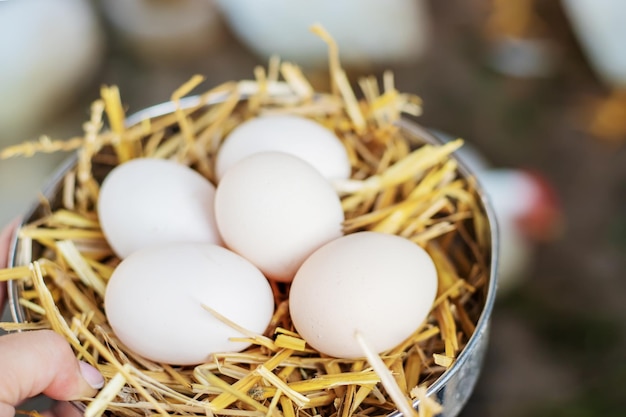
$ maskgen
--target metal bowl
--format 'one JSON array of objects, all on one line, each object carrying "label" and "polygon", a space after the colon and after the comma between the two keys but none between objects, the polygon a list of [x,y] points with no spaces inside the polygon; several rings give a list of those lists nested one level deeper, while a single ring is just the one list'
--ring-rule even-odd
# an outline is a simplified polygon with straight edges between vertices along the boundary
[{"label": "metal bowl", "polygon": [[[450,368],[445,371],[427,390],[427,395],[437,400],[443,407],[442,417],[453,417],[458,415],[470,397],[480,374],[488,344],[490,323],[496,293],[498,242],[496,218],[488,198],[478,182],[476,192],[489,224],[491,243],[489,282],[484,288],[484,304],[475,331]],[[60,205],[64,176],[76,166],[78,156],[74,155],[65,160],[51,176],[41,193],[48,199],[52,210]],[[405,135],[416,143],[442,144],[442,141],[410,119],[401,119],[398,124]],[[127,118],[127,125],[131,126],[147,118],[155,118],[172,113],[175,109],[174,103],[166,102],[142,110]],[[9,261],[10,267],[22,265],[40,257],[43,248],[35,246],[26,252],[19,247],[17,236],[14,236]],[[9,281],[8,292],[11,313],[15,321],[23,322],[28,320],[27,314],[19,302],[21,286],[19,281]],[[23,218],[22,225],[29,224],[42,216],[46,209],[38,199]],[[104,166],[94,163],[94,176],[99,179],[103,178],[111,167]],[[193,96],[182,99],[180,105],[185,108],[197,105],[201,97]],[[475,176],[461,161],[457,159],[460,174],[465,177]],[[223,94],[218,94],[209,99],[207,105],[219,103],[227,97]],[[399,417],[402,413],[395,411],[389,417]],[[419,405],[417,400],[413,406]]]}]

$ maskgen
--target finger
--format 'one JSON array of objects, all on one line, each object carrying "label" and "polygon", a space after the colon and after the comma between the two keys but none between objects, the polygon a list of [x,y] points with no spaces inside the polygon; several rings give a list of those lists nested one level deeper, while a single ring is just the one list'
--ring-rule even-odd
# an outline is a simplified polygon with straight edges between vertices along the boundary
[{"label": "finger", "polygon": [[104,380],[96,369],[76,359],[67,341],[61,336],[51,330],[40,330],[11,334],[0,337],[0,368],[2,372],[0,376],[0,404],[4,403],[13,406],[26,399],[42,393],[53,399],[67,401],[95,395],[97,389],[102,387]]}]

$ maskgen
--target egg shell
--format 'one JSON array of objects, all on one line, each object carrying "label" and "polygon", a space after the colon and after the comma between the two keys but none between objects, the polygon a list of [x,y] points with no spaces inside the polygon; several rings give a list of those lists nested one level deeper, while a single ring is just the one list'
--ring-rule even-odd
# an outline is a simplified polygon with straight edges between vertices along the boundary
[{"label": "egg shell", "polygon": [[437,292],[437,274],[434,263],[426,251],[409,240],[399,236],[375,232],[357,232],[332,241],[318,249],[306,260],[298,271],[292,283],[289,298],[290,314],[297,332],[315,349],[330,356],[344,358],[364,357],[363,352],[354,337],[356,331],[360,332],[373,350],[380,353],[397,346],[417,330],[426,318],[431,308]]},{"label": "egg shell", "polygon": [[344,179],[349,177],[351,173],[351,164],[345,147],[335,133],[314,120],[295,115],[268,115],[249,119],[238,126],[226,137],[216,157],[216,171],[218,178],[222,178],[227,169],[240,160],[255,153],[266,151],[275,151],[284,152],[298,157],[305,160],[317,169],[326,179]]},{"label": "egg shell", "polygon": [[291,281],[297,269],[312,252],[325,243],[342,235],[342,224],[344,217],[340,199],[328,181],[311,165],[299,158],[280,152],[261,152],[243,159],[229,169],[218,185],[215,202],[216,218],[220,233],[226,245],[255,264],[269,278],[285,282]]},{"label": "egg shell", "polygon": [[105,295],[105,309],[108,320],[117,337],[134,352],[151,360],[176,365],[194,365],[208,361],[213,352],[236,352],[245,349],[250,344],[228,340],[243,335],[215,317],[201,305],[206,305],[240,326],[255,333],[262,334],[270,322],[274,309],[273,295],[268,281],[257,268],[240,256],[220,246],[200,243],[173,243],[149,247],[135,252],[121,262],[117,267],[108,283]]},{"label": "egg shell", "polygon": [[138,158],[115,167],[105,178],[101,187],[98,202],[98,216],[105,237],[116,254],[122,259],[135,251],[151,245],[174,242],[192,242],[221,243],[215,220],[214,208],[215,188],[213,184],[193,169],[173,161],[151,158]]}]

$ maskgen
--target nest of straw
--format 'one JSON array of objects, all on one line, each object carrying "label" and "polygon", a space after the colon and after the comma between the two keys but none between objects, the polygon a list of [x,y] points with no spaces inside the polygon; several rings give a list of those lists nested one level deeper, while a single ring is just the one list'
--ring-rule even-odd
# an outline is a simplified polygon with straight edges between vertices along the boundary
[{"label": "nest of straw", "polygon": [[296,65],[271,58],[268,68],[255,68],[255,79],[224,83],[192,99],[183,99],[203,81],[197,75],[172,94],[172,111],[128,125],[117,87],[103,87],[101,98],[94,102],[82,137],[59,141],[46,138],[3,150],[0,157],[75,149],[78,156],[49,199],[42,198],[37,210],[19,230],[17,257],[11,269],[0,270],[0,280],[11,280],[19,289],[19,305],[25,312],[26,322],[2,325],[9,330],[52,329],[65,336],[79,358],[98,368],[107,382],[97,397],[80,400],[88,416],[107,415],[137,416],[152,415],[232,415],[248,417],[383,416],[399,408],[381,384],[381,375],[364,359],[343,360],[324,356],[309,347],[294,330],[288,311],[289,285],[273,283],[276,311],[265,335],[243,334],[253,344],[241,353],[215,353],[210,362],[193,367],[178,367],[148,361],[124,347],[109,327],[103,307],[105,285],[119,261],[110,249],[99,226],[95,209],[101,181],[114,166],[137,157],[167,158],[188,165],[215,182],[213,164],[223,138],[243,120],[267,113],[289,113],[307,116],[335,131],[349,152],[353,169],[352,178],[334,184],[342,199],[345,216],[344,232],[371,230],[400,235],[427,249],[435,262],[439,281],[438,295],[426,322],[404,343],[379,355],[407,399],[420,400],[419,415],[436,415],[440,407],[426,396],[426,389],[451,366],[472,335],[484,305],[490,270],[491,246],[489,224],[471,178],[463,177],[450,154],[462,144],[460,140],[441,145],[430,143],[402,126],[403,115],[416,116],[422,111],[419,98],[396,90],[392,74],[386,72],[381,83],[372,77],[358,81],[362,98],[358,99],[339,64],[336,46],[320,27],[314,30],[329,43],[331,84],[329,93],[315,92]]}]

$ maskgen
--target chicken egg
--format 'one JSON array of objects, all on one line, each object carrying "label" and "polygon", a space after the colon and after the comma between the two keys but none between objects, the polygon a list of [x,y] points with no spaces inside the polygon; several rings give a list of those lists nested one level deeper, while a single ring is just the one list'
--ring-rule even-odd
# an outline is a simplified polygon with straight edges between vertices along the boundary
[{"label": "chicken egg", "polygon": [[397,346],[417,330],[426,318],[431,308],[437,292],[437,273],[432,259],[424,249],[409,240],[399,236],[375,232],[356,232],[329,242],[310,255],[298,270],[291,286],[289,300],[289,310],[296,330],[313,348],[330,356],[344,358],[364,357],[364,354],[355,338],[355,333],[359,332],[375,352],[380,353]]},{"label": "chicken egg", "polygon": [[242,159],[227,171],[217,187],[215,202],[217,226],[226,245],[256,265],[268,278],[285,282],[291,281],[296,271],[309,254],[325,243],[342,235],[342,224],[344,217],[340,199],[328,181],[312,166],[300,158],[281,152],[261,152]]},{"label": "chicken egg", "polygon": [[110,246],[119,257],[123,258],[137,250],[150,245],[172,242],[193,242],[222,243],[215,223],[214,206],[215,188],[212,183],[191,168],[173,161],[151,158],[137,158],[115,167],[104,179],[98,199],[98,216],[104,234]]},{"label": "chicken egg", "polygon": [[212,353],[240,351],[248,347],[249,343],[230,341],[229,338],[245,336],[204,309],[203,304],[245,329],[261,335],[266,330],[274,311],[274,301],[269,282],[257,268],[240,256],[220,246],[200,243],[171,243],[144,248],[131,254],[117,266],[108,283],[104,299],[107,319],[118,338],[134,352],[153,361],[177,365],[192,365],[206,362]]},{"label": "chicken egg", "polygon": [[338,137],[332,131],[316,121],[304,117],[293,115],[268,115],[250,119],[236,127],[225,139],[216,157],[216,173],[218,178],[222,178],[227,169],[240,160],[252,154],[264,151],[278,151],[287,153],[303,159],[312,165],[327,179],[347,179],[351,173],[351,166],[346,149]]}]

